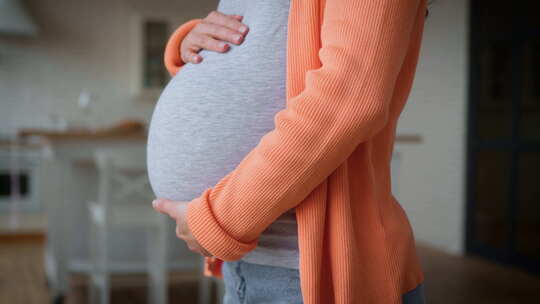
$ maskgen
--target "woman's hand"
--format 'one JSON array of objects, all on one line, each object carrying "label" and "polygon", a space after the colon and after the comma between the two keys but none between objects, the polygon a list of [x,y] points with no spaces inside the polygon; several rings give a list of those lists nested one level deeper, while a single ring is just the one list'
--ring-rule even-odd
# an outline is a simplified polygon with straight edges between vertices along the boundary
[{"label": "woman's hand", "polygon": [[176,221],[176,236],[186,242],[186,244],[191,251],[198,253],[204,256],[211,257],[212,255],[201,246],[193,236],[189,228],[185,219],[185,213],[188,202],[184,201],[173,201],[161,198],[159,198],[151,202],[155,210],[163,214],[167,214]]},{"label": "woman's hand", "polygon": [[241,23],[243,16],[235,15],[228,15],[214,10],[188,33],[181,43],[180,48],[181,59],[185,62],[198,63],[202,61],[202,57],[197,54],[201,49],[210,50],[223,53],[229,49],[229,45],[225,42],[229,42],[240,45],[249,29],[247,25]]}]

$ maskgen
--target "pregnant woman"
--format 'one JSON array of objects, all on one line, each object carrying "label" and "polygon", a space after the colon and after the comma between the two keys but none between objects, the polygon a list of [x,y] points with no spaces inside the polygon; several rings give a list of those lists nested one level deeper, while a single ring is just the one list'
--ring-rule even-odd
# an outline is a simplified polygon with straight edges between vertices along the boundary
[{"label": "pregnant woman", "polygon": [[[243,15],[243,20],[249,27],[250,33],[240,45],[231,44],[226,54],[203,50],[198,54],[205,59],[197,65],[188,64],[170,82],[162,93],[154,111],[149,130],[148,151],[148,166],[150,180],[156,196],[178,201],[189,200],[199,195],[202,191],[218,182],[225,174],[234,169],[245,155],[256,146],[262,136],[273,129],[273,116],[285,107],[286,43],[289,0],[221,0],[216,11],[226,14]],[[287,293],[291,296],[283,299],[282,303],[301,303],[299,288],[297,226],[293,209],[291,208],[272,223],[260,237],[258,247],[243,257],[239,262],[227,264],[224,270],[226,278],[237,278],[241,270],[244,276],[254,275],[262,284],[272,274],[277,283],[267,287]],[[227,287],[225,297],[233,297],[235,291]],[[257,300],[256,294],[248,294],[249,302]],[[280,267],[262,267],[258,265],[268,265]],[[256,271],[265,271],[263,276]],[[252,284],[258,281],[249,279]]]},{"label": "pregnant woman", "polygon": [[424,0],[220,0],[217,10],[204,19],[194,19],[182,25],[169,40],[165,56],[166,65],[173,77],[158,101],[150,124],[147,153],[149,176],[156,198],[153,208],[176,219],[176,233],[192,250],[205,256],[206,274],[224,278],[226,303],[424,303],[422,270],[416,254],[413,234],[405,212],[391,192],[390,163],[397,122],[411,89],[420,48],[426,5]]}]

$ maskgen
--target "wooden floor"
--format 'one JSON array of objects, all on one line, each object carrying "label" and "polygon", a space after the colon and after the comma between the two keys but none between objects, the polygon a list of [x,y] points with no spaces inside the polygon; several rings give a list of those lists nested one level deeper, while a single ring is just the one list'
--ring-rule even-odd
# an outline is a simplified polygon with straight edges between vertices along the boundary
[{"label": "wooden floor", "polygon": [[[36,238],[19,240],[0,238],[0,304],[43,304],[52,303],[48,290],[43,267],[43,239]],[[112,277],[111,304],[141,304],[146,303],[146,275],[116,275]],[[170,303],[197,303],[197,273],[171,273],[169,277],[169,288],[168,292]],[[87,277],[82,274],[73,274],[70,279],[70,291],[64,298],[63,304],[87,304]],[[214,295],[213,302],[217,302]]]},{"label": "wooden floor", "polygon": [[[515,269],[501,266],[476,258],[453,257],[438,251],[422,246],[418,246],[426,276],[426,296],[428,304],[485,304],[540,303],[540,278]],[[0,242],[0,303],[19,304],[33,304],[50,303],[43,270],[43,247],[42,242],[34,240]],[[112,303],[145,303],[144,277],[131,276],[133,277],[113,277]],[[183,280],[181,275],[172,274],[169,291],[170,303],[196,303],[196,285],[188,280]],[[80,275],[73,275],[71,281],[71,291],[65,302],[74,304],[85,303],[85,277]]]},{"label": "wooden floor", "polygon": [[477,257],[457,257],[446,254],[441,251],[418,245],[419,254],[423,265],[426,278],[426,297],[428,304],[448,304],[452,303],[467,304],[479,303],[500,304],[526,304],[540,303],[540,276],[536,276],[517,269],[496,264]]},{"label": "wooden floor", "polygon": [[48,293],[43,272],[43,256],[42,241],[31,240],[19,241],[4,241],[0,245],[0,303],[29,304],[47,303]]}]

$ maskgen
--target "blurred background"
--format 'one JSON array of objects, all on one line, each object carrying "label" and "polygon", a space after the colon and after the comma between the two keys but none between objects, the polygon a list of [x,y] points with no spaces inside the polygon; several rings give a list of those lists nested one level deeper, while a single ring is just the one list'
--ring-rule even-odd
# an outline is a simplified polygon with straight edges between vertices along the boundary
[{"label": "blurred background", "polygon": [[[143,166],[148,124],[159,94],[170,78],[163,67],[162,55],[167,38],[177,26],[193,18],[202,18],[217,7],[218,0],[183,1],[159,0],[0,0],[0,303],[146,303],[219,303],[222,292],[221,280],[201,277],[201,259],[175,238],[173,222],[154,213],[149,204],[153,198]],[[537,303],[540,296],[540,29],[537,1],[435,0],[430,7],[414,88],[400,120],[392,168],[394,193],[409,215],[426,276],[427,303]]]}]

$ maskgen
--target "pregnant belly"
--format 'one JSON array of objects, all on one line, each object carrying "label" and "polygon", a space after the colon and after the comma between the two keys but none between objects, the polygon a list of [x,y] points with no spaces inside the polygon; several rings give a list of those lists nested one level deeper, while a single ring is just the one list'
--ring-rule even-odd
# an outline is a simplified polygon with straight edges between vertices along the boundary
[{"label": "pregnant belly", "polygon": [[[174,200],[190,200],[198,196],[205,189],[214,185],[229,172],[233,170],[249,151],[255,147],[263,135],[274,128],[273,118],[275,114],[285,106],[285,87],[283,74],[285,67],[259,67],[255,70],[237,60],[250,60],[244,56],[234,56],[235,48],[224,54],[212,52],[203,54],[204,60],[201,64],[186,64],[177,75],[173,77],[162,93],[153,112],[148,134],[147,159],[149,179],[155,195]],[[250,77],[254,72],[257,77]]]}]

